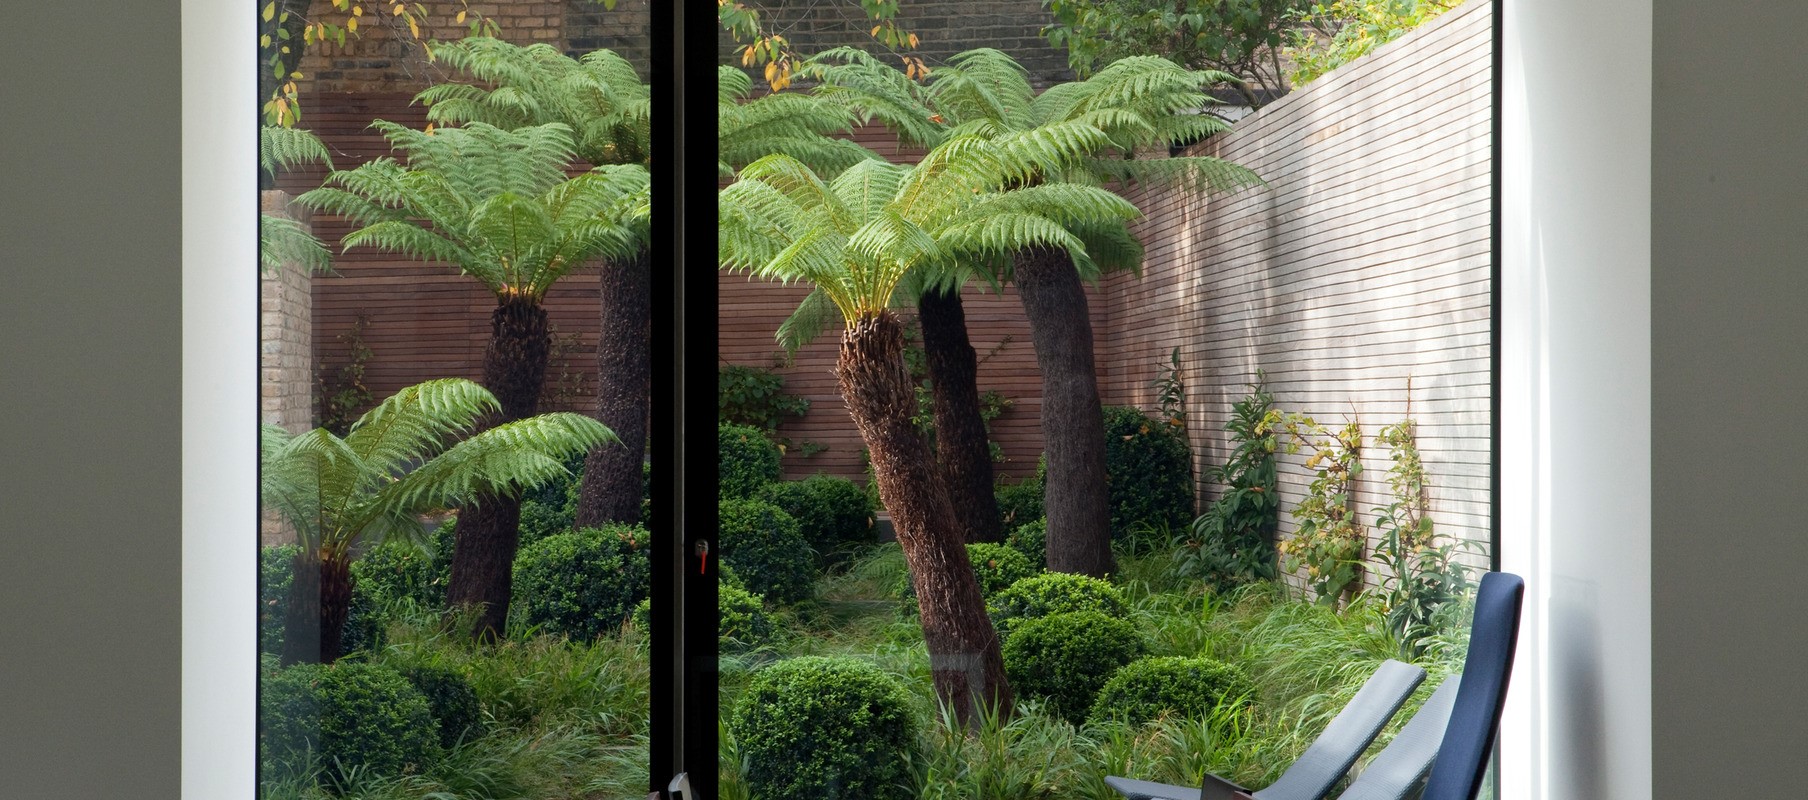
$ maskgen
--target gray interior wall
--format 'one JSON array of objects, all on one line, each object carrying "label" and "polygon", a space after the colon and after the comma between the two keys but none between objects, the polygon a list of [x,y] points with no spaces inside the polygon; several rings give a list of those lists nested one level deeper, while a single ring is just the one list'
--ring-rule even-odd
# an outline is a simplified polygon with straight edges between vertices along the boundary
[{"label": "gray interior wall", "polygon": [[35,5],[0,50],[0,71],[10,83],[0,95],[0,260],[6,279],[0,298],[0,584],[0,796],[24,798],[173,798],[179,793],[180,561],[180,158],[179,30],[176,0],[103,1]]},{"label": "gray interior wall", "polygon": [[[1798,794],[1808,782],[1808,761],[1800,756],[1808,731],[1808,687],[1802,682],[1808,657],[1808,593],[1802,589],[1808,541],[1799,500],[1808,483],[1808,431],[1795,420],[1808,393],[1808,241],[1801,229],[1808,216],[1808,56],[1800,35],[1808,26],[1808,5],[1795,0],[1718,3],[1654,0],[1653,248],[1652,252],[1652,516],[1654,797],[1665,798],[1715,796],[1776,797]],[[1672,111],[1698,108],[1702,115],[1683,122]]]}]

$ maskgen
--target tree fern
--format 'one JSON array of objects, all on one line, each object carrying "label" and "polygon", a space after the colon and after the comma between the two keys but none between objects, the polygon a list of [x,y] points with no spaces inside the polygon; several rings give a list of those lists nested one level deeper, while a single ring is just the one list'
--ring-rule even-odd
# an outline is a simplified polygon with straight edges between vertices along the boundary
[{"label": "tree fern", "polygon": [[794,92],[778,92],[751,99],[752,80],[736,67],[723,65],[718,68],[718,169],[724,177],[733,177],[734,171],[766,155],[777,153],[788,155],[820,172],[831,175],[864,160],[878,158],[876,154],[850,140],[832,137],[849,130],[858,120],[847,107],[829,102],[818,96]]},{"label": "tree fern", "polygon": [[573,153],[569,128],[557,123],[506,131],[483,122],[428,133],[381,121],[375,124],[407,162],[384,158],[329,175],[324,186],[298,197],[298,201],[317,210],[346,217],[357,227],[342,239],[344,247],[372,246],[421,260],[451,263],[498,295],[538,299],[561,277],[594,258],[627,256],[640,248],[649,234],[649,178],[639,165],[602,165],[571,179],[563,172]]},{"label": "tree fern", "polygon": [[[309,271],[325,272],[331,269],[331,254],[312,234],[296,221],[267,214],[260,214],[259,227],[260,263],[264,273],[276,272],[284,263],[294,263]],[[275,126],[261,126],[259,132],[259,166],[272,177],[279,171],[311,163],[319,163],[331,168],[332,164],[328,150],[318,137],[309,131]]]},{"label": "tree fern", "polygon": [[428,107],[428,118],[437,124],[452,125],[481,122],[506,130],[561,123],[572,132],[574,151],[592,165],[645,164],[651,152],[650,92],[630,63],[606,48],[574,60],[544,42],[524,47],[488,37],[474,37],[433,46],[434,58],[452,70],[474,79],[476,83],[444,83],[420,92],[415,99]]}]

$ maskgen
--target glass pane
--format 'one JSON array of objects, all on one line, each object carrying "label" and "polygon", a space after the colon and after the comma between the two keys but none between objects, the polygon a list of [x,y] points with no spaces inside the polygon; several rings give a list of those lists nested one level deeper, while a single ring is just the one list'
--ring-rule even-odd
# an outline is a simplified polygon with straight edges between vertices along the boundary
[{"label": "glass pane", "polygon": [[260,783],[263,797],[625,797],[647,791],[649,539],[646,493],[649,368],[649,6],[646,2],[498,4],[277,0],[258,7],[264,119],[262,354],[263,502],[260,614]]},{"label": "glass pane", "polygon": [[1273,784],[1384,661],[1407,660],[1429,674],[1380,738],[1385,744],[1465,660],[1472,593],[1493,559],[1493,6],[1487,2],[1316,6],[1282,1],[1231,17],[1222,3],[1067,2],[753,3],[722,16],[720,159],[737,173],[720,190],[721,693],[723,797],[1117,797],[1108,776],[1197,787],[1204,772],[1253,789]]}]

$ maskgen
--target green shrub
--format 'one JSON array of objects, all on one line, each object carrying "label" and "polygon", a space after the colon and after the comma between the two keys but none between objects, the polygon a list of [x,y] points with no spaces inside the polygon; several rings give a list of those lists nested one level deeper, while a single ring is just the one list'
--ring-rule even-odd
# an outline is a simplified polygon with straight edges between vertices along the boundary
[{"label": "green shrub", "polygon": [[283,645],[283,634],[293,577],[293,561],[300,548],[292,543],[261,548],[260,557],[259,590],[259,643],[261,652],[281,653]]},{"label": "green shrub", "polygon": [[1008,635],[1021,621],[1062,613],[1092,611],[1116,618],[1124,618],[1128,613],[1128,604],[1122,590],[1106,581],[1088,576],[1065,573],[1042,573],[1016,582],[992,598],[988,609],[1001,635]]},{"label": "green shrub", "polygon": [[[763,597],[726,582],[718,584],[718,633],[720,645],[726,650],[756,647],[768,643],[777,628],[764,609]],[[641,600],[634,610],[631,623],[638,629],[644,631],[650,628],[651,600]]]},{"label": "green shrub", "polygon": [[779,448],[761,430],[751,427],[732,425],[721,425],[718,429],[718,466],[720,483],[719,490],[721,498],[750,498],[763,487],[778,480],[781,473]]},{"label": "green shrub", "polygon": [[618,630],[639,601],[648,595],[650,579],[647,552],[648,533],[637,526],[614,525],[553,535],[520,550],[514,566],[514,587],[524,620],[549,632],[585,642]]},{"label": "green shrub", "polygon": [[866,493],[855,483],[843,478],[819,474],[801,481],[771,483],[758,492],[757,497],[780,508],[797,521],[805,538],[815,549],[822,564],[839,563],[862,550],[867,549],[875,542],[874,529],[875,508]]},{"label": "green shrub", "polygon": [[774,431],[789,417],[802,417],[808,412],[809,399],[793,396],[784,391],[785,377],[769,369],[736,365],[719,367],[718,381],[719,419],[726,423]]},{"label": "green shrub", "polygon": [[1002,521],[1007,528],[1012,529],[1044,518],[1044,493],[1045,489],[1042,468],[1037,473],[1016,483],[1000,485],[995,491],[995,496]]},{"label": "green shrub", "polygon": [[[1017,551],[1004,545],[992,543],[972,543],[965,545],[970,563],[975,573],[982,596],[988,598],[1021,580],[1039,573],[1041,569]],[[918,602],[910,574],[907,569],[899,579],[898,595],[903,599],[902,610],[909,617],[919,613]]]},{"label": "green shrub", "polygon": [[1253,694],[1253,684],[1240,668],[1209,658],[1153,657],[1138,660],[1119,670],[1100,690],[1089,716],[1093,720],[1116,720],[1137,724],[1167,716],[1195,719],[1207,719],[1211,711],[1222,703],[1246,703]]},{"label": "green shrub", "polygon": [[966,545],[968,556],[978,578],[982,595],[989,597],[1006,589],[1018,581],[1038,574],[1042,570],[1023,554],[1005,545],[992,543],[975,543]]},{"label": "green shrub", "polygon": [[1040,567],[1046,564],[1046,519],[1040,518],[1014,529],[1007,535],[1006,544],[1024,555],[1034,564]]},{"label": "green shrub", "polygon": [[1053,614],[1020,622],[1006,639],[1001,652],[1007,676],[1018,695],[1045,699],[1049,712],[1078,724],[1094,704],[1095,696],[1117,670],[1143,655],[1145,647],[1134,625],[1126,619],[1092,611]]},{"label": "green shrub", "polygon": [[441,752],[428,700],[394,669],[365,663],[341,662],[328,666],[301,664],[266,676],[260,701],[260,741],[266,773],[275,778],[303,773],[310,761],[319,766],[329,784],[341,784],[349,773],[365,772],[388,776],[418,773],[428,768]]},{"label": "green shrub", "polygon": [[1148,417],[1134,407],[1106,407],[1104,411],[1110,529],[1114,539],[1126,539],[1139,523],[1156,528],[1181,529],[1192,521],[1194,488],[1190,448],[1183,429]]},{"label": "green shrub", "polygon": [[776,800],[807,797],[903,800],[911,796],[909,764],[918,739],[906,692],[897,679],[869,664],[849,658],[805,657],[782,661],[757,673],[735,706],[730,726],[746,765],[745,777],[754,800]]},{"label": "green shrub", "polygon": [[400,673],[427,701],[430,713],[435,721],[440,745],[447,750],[454,748],[460,741],[474,738],[480,734],[482,718],[478,699],[471,682],[460,673],[444,667],[428,664],[416,664],[401,669]]},{"label": "green shrub", "polygon": [[520,545],[525,546],[550,536],[571,531],[575,521],[575,503],[568,503],[561,499],[556,505],[536,499],[526,499],[521,503],[518,529]]},{"label": "green shrub", "polygon": [[813,550],[805,540],[796,521],[777,506],[762,501],[725,499],[720,504],[719,545],[722,563],[733,568],[748,590],[776,603],[793,603],[812,596],[815,575]]},{"label": "green shrub", "polygon": [[431,551],[407,542],[393,541],[372,548],[350,566],[355,592],[365,595],[370,606],[384,606],[403,600],[415,602],[424,608],[438,608],[444,605],[450,555],[448,551],[445,563],[441,563]]}]

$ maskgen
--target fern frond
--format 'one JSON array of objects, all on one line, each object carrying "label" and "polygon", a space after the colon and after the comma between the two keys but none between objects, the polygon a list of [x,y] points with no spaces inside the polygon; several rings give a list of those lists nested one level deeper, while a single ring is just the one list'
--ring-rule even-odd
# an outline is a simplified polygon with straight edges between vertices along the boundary
[{"label": "fern frond", "polygon": [[264,214],[260,216],[259,238],[260,262],[264,272],[269,273],[279,270],[284,264],[293,263],[310,272],[330,272],[332,264],[330,252],[311,233],[295,220]]},{"label": "fern frond", "polygon": [[470,431],[482,415],[498,411],[501,405],[488,390],[470,380],[454,378],[429,381],[404,388],[369,410],[353,423],[345,439],[348,446],[360,457],[371,474],[385,480],[397,476],[408,466],[426,459],[448,439]]},{"label": "fern frond", "polygon": [[321,163],[329,169],[333,168],[329,152],[323,142],[312,132],[300,129],[266,125],[259,128],[259,162],[262,169],[273,177],[279,169],[287,170],[307,163]]},{"label": "fern frond", "polygon": [[530,417],[500,425],[463,440],[400,479],[381,488],[372,507],[385,511],[443,507],[476,502],[487,496],[513,496],[553,478],[569,474],[563,463],[569,458],[606,443],[620,443],[612,431],[594,419],[580,414],[561,412]]}]

